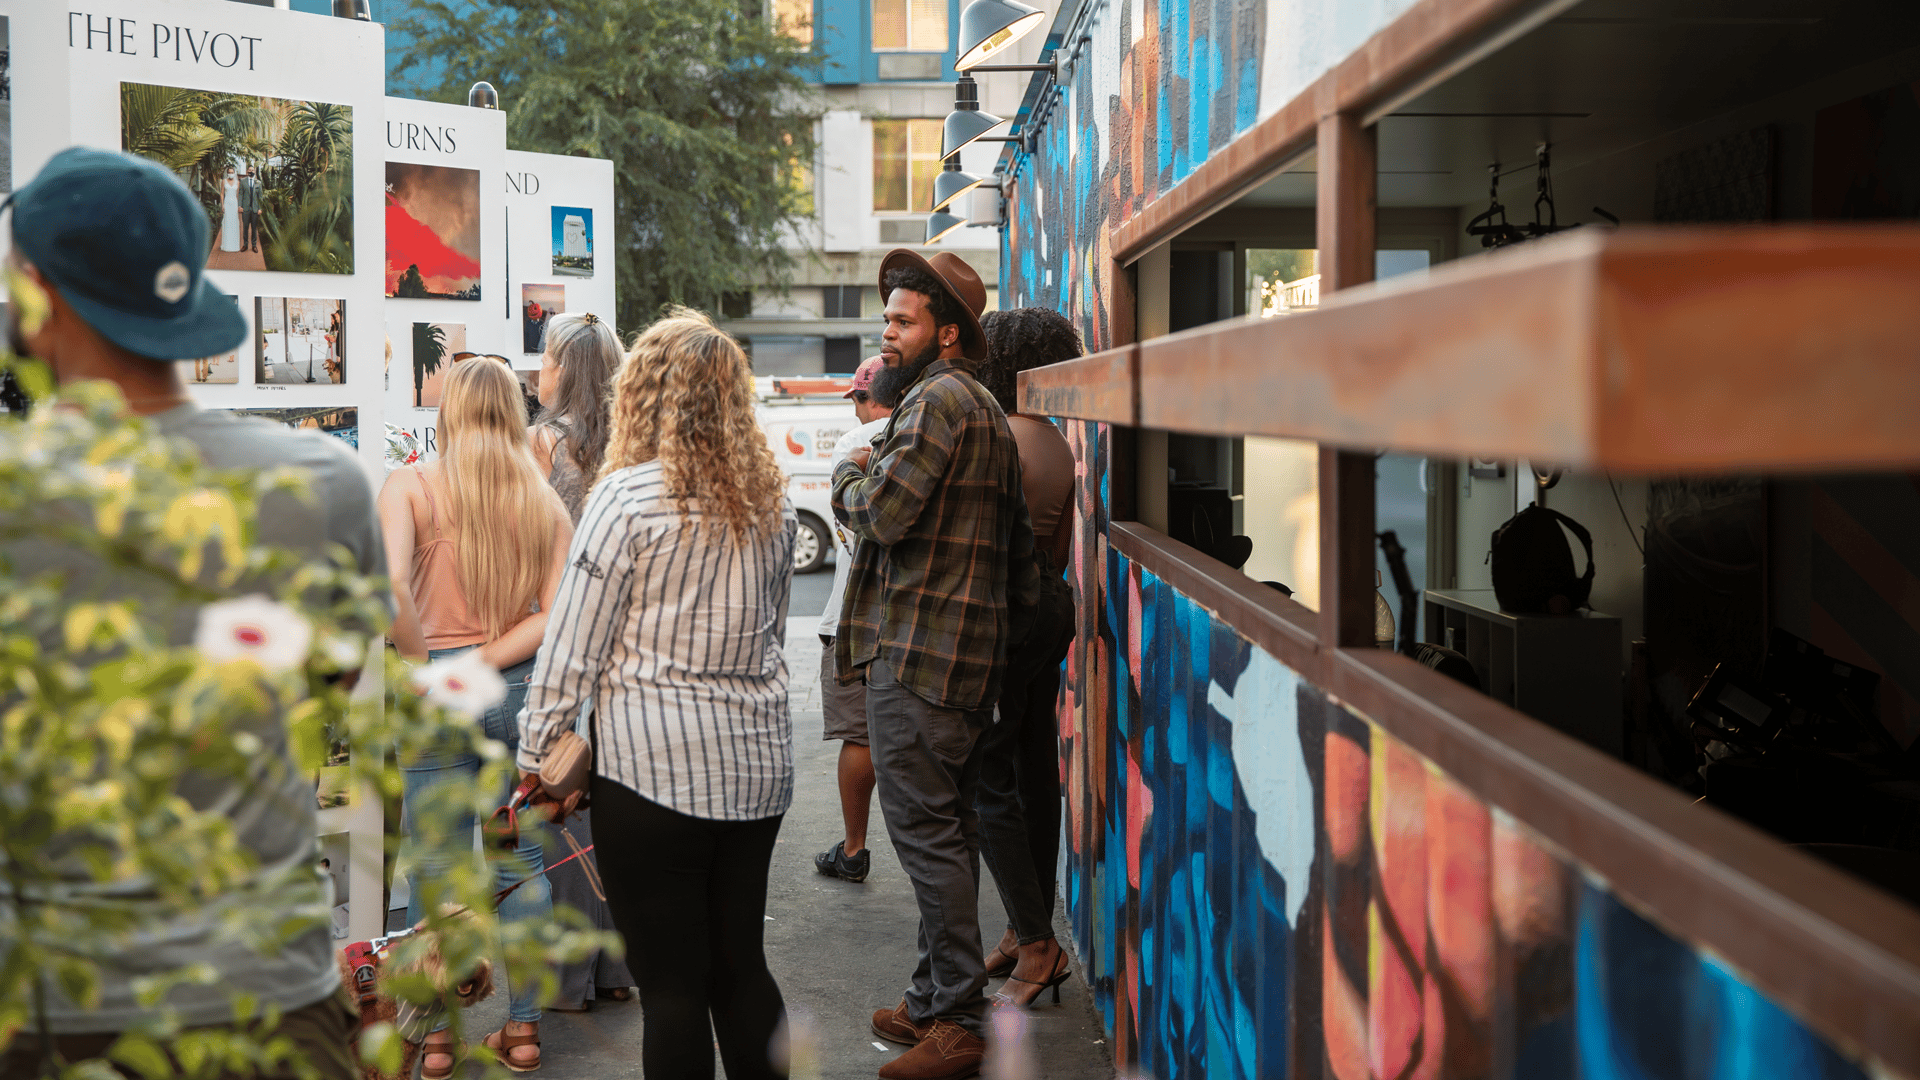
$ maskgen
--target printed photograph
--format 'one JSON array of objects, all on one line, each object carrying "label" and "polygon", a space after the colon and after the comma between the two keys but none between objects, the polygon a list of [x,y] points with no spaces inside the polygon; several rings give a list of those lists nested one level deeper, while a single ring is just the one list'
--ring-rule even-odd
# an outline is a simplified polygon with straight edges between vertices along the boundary
[{"label": "printed photograph", "polygon": [[396,162],[386,163],[386,293],[388,297],[481,300],[480,233],[480,174],[477,170]]},{"label": "printed photograph", "polygon": [[0,194],[7,194],[12,192],[11,87],[10,56],[10,31],[8,18],[0,15]]},{"label": "printed photograph", "polygon": [[351,406],[325,406],[321,407],[231,409],[237,415],[265,419],[298,430],[311,430],[337,438],[358,450],[358,409]]},{"label": "printed photograph", "polygon": [[[193,361],[177,361],[177,368],[183,381],[196,384],[238,384],[238,358],[240,347],[236,346],[234,350],[224,355]],[[229,294],[227,298],[239,307],[239,296]]]},{"label": "printed photograph", "polygon": [[565,312],[565,287],[557,284],[528,284],[522,286],[522,305],[523,351],[528,354],[540,354],[544,352],[544,335],[547,323],[555,315]]},{"label": "printed photograph", "polygon": [[122,149],[155,160],[176,172],[201,201],[213,226],[208,268],[338,274],[353,274],[352,109],[348,106],[135,83],[121,83]]},{"label": "printed photograph", "polygon": [[552,254],[551,271],[555,276],[592,277],[594,272],[593,263],[593,218],[591,209],[585,208],[556,206],[551,208],[552,222]]},{"label": "printed photograph", "polygon": [[261,384],[344,383],[344,300],[271,297],[260,297],[255,300],[254,330],[256,371],[255,382]]},{"label": "printed photograph", "polygon": [[439,408],[445,376],[452,364],[473,354],[467,351],[467,326],[462,323],[414,322],[411,333],[413,368],[414,406],[418,408]]}]

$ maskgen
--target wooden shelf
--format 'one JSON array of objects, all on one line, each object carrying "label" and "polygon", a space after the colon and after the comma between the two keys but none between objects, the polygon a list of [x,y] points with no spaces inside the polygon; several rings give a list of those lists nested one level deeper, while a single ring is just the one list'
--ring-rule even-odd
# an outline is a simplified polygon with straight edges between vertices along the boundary
[{"label": "wooden shelf", "polygon": [[1349,447],[1444,455],[1519,458],[1640,473],[1910,467],[1920,458],[1920,226],[1806,226],[1587,229],[1442,266],[1415,283],[1405,279],[1341,291],[1315,312],[1217,323],[1139,344],[1135,384],[1127,387],[1125,356],[1133,346],[1022,374],[1023,408],[1088,419],[1192,433],[1297,437]]}]

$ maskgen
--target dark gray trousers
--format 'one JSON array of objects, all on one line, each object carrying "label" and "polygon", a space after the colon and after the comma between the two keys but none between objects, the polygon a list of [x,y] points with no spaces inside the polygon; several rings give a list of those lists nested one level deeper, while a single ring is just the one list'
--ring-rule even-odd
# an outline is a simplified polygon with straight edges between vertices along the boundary
[{"label": "dark gray trousers", "polygon": [[878,658],[867,667],[867,715],[878,799],[892,844],[912,884],[920,914],[919,959],[905,996],[910,1019],[918,1025],[942,1018],[984,1038],[987,1003],[983,992],[987,983],[978,918],[979,859],[978,822],[974,807],[980,768],[974,750],[991,717],[991,709],[968,711],[933,705],[898,683],[890,667]]}]

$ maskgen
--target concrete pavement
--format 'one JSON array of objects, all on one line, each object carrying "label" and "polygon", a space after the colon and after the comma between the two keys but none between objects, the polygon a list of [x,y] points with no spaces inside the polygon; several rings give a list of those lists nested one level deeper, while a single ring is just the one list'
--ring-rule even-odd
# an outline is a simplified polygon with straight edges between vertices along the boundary
[{"label": "concrete pavement", "polygon": [[[914,963],[917,915],[910,886],[887,839],[876,807],[870,835],[874,866],[868,881],[857,885],[817,875],[812,857],[840,836],[840,816],[834,776],[838,744],[820,740],[818,614],[789,619],[788,658],[793,674],[793,708],[797,775],[795,802],[784,823],[774,857],[769,890],[767,937],[768,958],[792,1014],[811,1024],[821,1080],[866,1080],[902,1049],[876,1041],[867,1028],[871,1011],[899,1001]],[[544,1066],[540,1074],[556,1079],[640,1077],[641,1019],[639,1004],[603,1002],[586,1014],[548,1013],[542,1025]],[[1063,986],[1061,1006],[1042,1005],[1029,1014],[1035,1069],[1019,1071],[1021,1080],[1111,1080],[1110,1052],[1076,963],[1076,977]],[[473,1039],[495,1028],[505,1016],[505,987],[470,1013],[468,1031]],[[1006,921],[991,881],[982,883],[981,920],[990,943]],[[1072,950],[1063,924],[1059,940]]]}]

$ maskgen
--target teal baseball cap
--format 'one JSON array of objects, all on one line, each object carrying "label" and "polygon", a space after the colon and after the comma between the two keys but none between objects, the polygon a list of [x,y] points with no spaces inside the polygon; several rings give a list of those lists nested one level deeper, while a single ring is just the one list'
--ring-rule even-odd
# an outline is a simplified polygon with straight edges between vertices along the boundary
[{"label": "teal baseball cap", "polygon": [[10,197],[13,244],[89,325],[110,342],[139,356],[161,361],[192,360],[231,352],[247,338],[245,321],[233,301],[206,280],[203,272],[210,248],[211,225],[207,213],[181,180],[163,166],[138,156],[74,146],[56,154],[38,175]]}]

